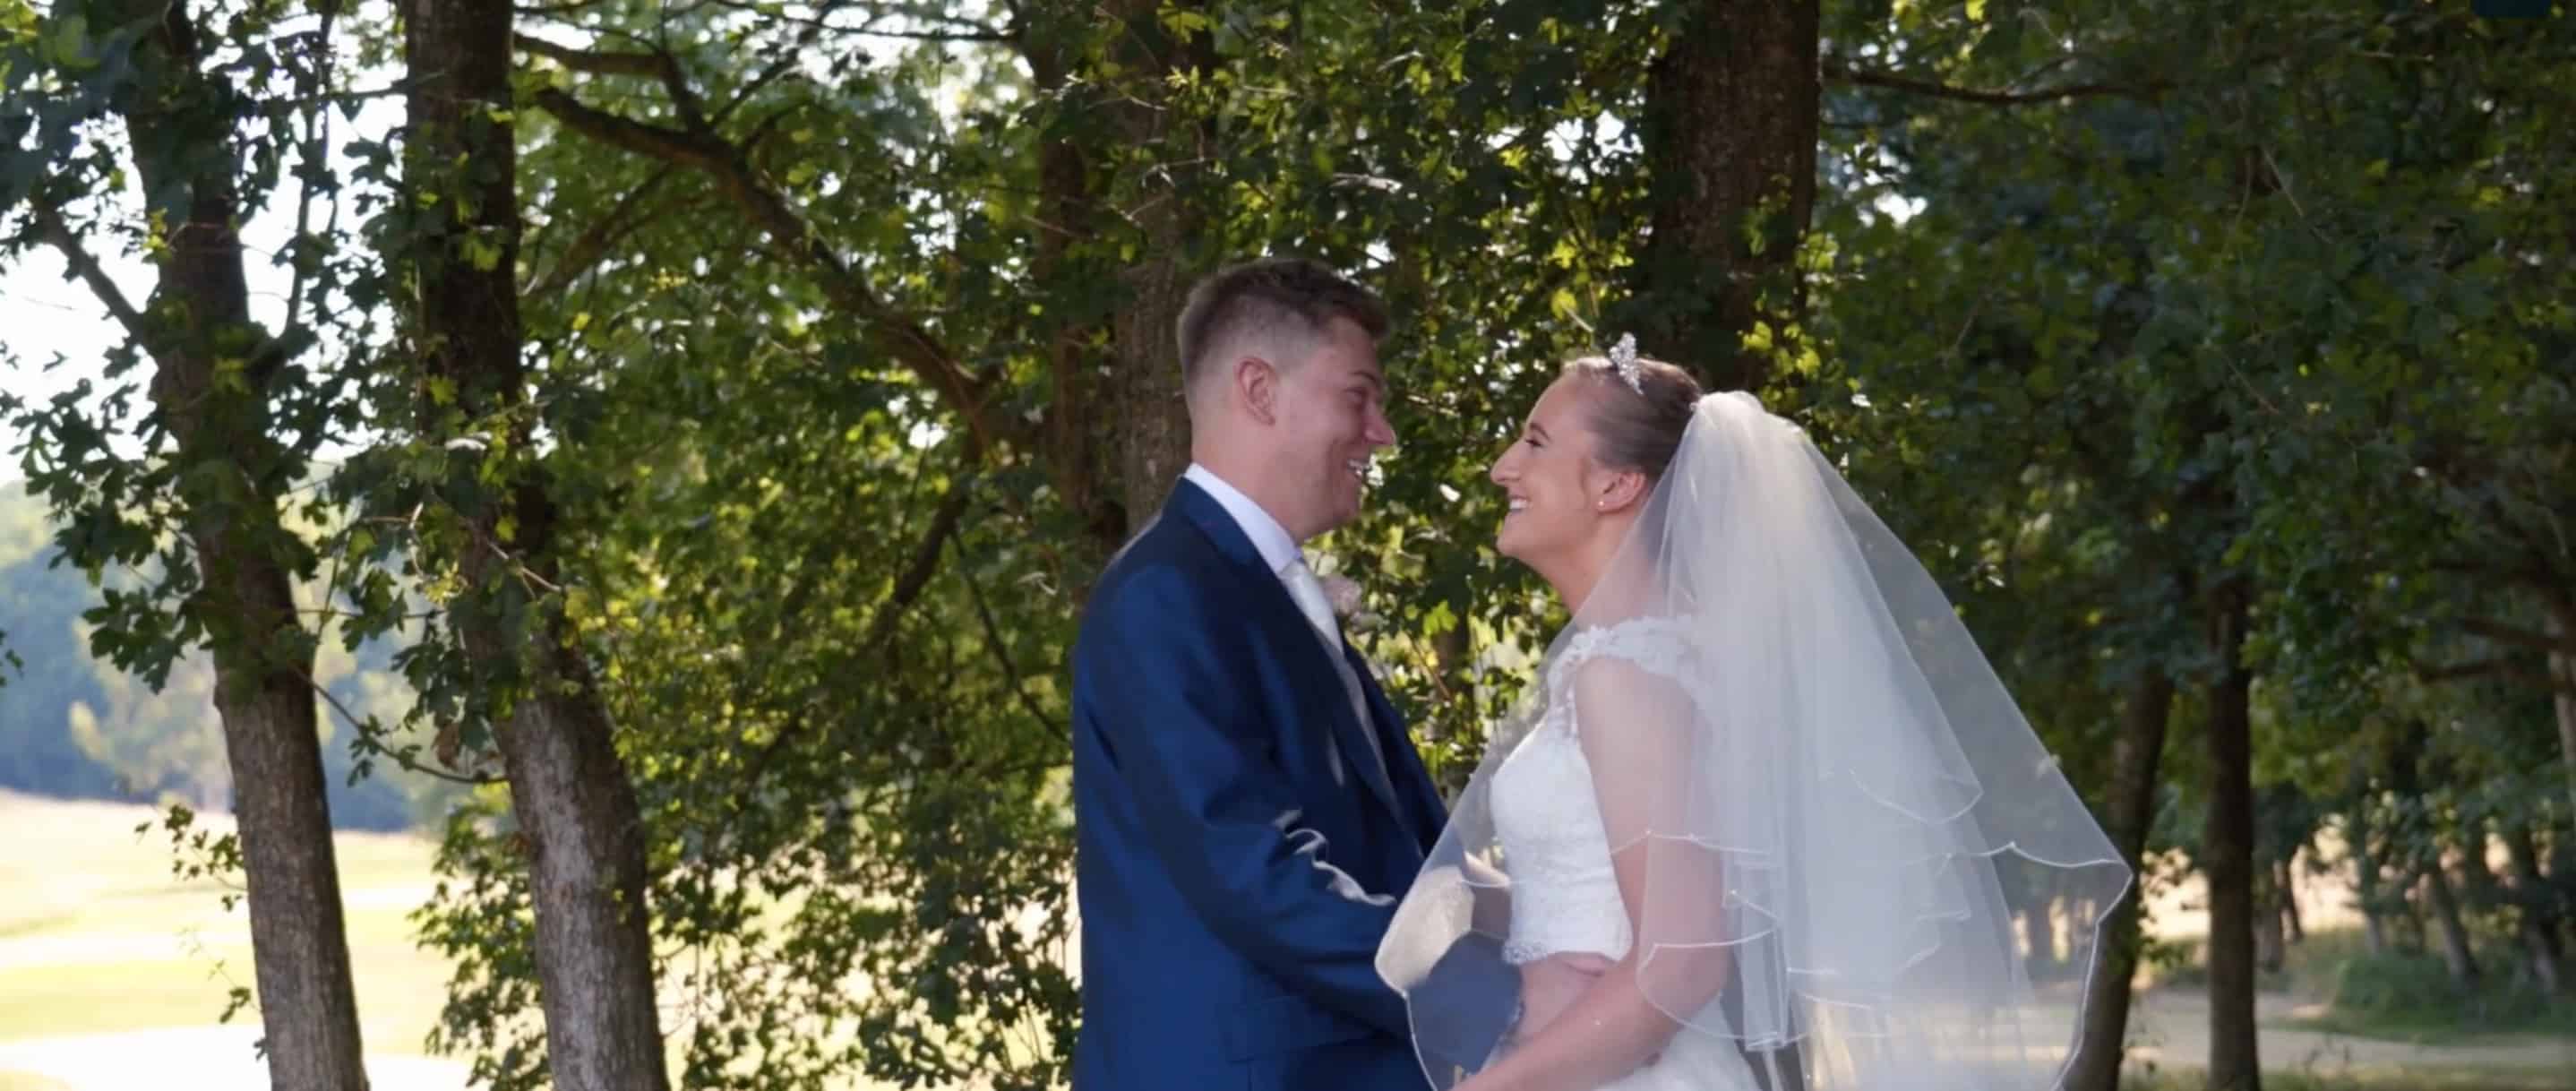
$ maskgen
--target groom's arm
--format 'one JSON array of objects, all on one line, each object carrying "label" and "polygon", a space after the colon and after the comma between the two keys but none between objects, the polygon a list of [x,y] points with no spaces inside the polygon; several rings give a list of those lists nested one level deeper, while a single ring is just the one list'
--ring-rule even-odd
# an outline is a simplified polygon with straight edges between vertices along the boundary
[{"label": "groom's arm", "polygon": [[1189,903],[1223,940],[1301,994],[1398,1035],[1409,1033],[1404,1002],[1377,977],[1372,960],[1392,917],[1395,891],[1368,891],[1333,864],[1323,835],[1306,825],[1244,697],[1239,673],[1228,669],[1210,638],[1224,631],[1202,598],[1170,573],[1149,572],[1131,578],[1088,636],[1098,641],[1091,669],[1111,676],[1093,695],[1097,721],[1142,817],[1150,846]]}]

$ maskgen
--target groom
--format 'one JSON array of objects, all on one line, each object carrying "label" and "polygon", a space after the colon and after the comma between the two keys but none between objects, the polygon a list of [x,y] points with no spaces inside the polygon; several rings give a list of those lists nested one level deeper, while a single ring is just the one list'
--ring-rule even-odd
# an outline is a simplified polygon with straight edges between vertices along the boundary
[{"label": "groom", "polygon": [[[1356,517],[1372,453],[1393,443],[1376,345],[1389,325],[1383,305],[1367,291],[1310,262],[1275,258],[1224,269],[1194,287],[1177,327],[1194,458],[1158,517],[1110,562],[1087,605],[1073,659],[1073,778],[1084,1015],[1073,1064],[1076,1091],[1182,1088],[1424,1088],[1404,1002],[1374,972],[1375,948],[1444,822],[1444,810],[1399,718],[1344,635],[1299,544]],[[1497,960],[1461,947],[1436,979],[1438,1010],[1499,1025],[1516,997],[1517,979]]]}]

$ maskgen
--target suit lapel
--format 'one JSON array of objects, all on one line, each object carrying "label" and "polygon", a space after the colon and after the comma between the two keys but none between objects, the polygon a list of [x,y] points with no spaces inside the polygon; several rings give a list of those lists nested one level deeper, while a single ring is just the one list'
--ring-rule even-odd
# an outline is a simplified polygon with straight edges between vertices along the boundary
[{"label": "suit lapel", "polygon": [[1415,828],[1415,818],[1397,796],[1392,783],[1403,754],[1408,753],[1412,744],[1402,727],[1402,720],[1378,683],[1366,659],[1346,641],[1344,653],[1346,660],[1360,683],[1371,722],[1362,728],[1373,733],[1377,741],[1378,752],[1384,756],[1383,771],[1387,780],[1383,797],[1404,829],[1419,841],[1421,831]]},{"label": "suit lapel", "polygon": [[[1189,520],[1242,574],[1252,599],[1262,606],[1257,622],[1273,626],[1292,626],[1305,639],[1289,641],[1290,647],[1313,650],[1290,652],[1283,666],[1301,676],[1300,685],[1318,687],[1331,694],[1347,692],[1328,645],[1222,503],[1185,478],[1176,485],[1165,509]],[[1333,700],[1330,733],[1344,767],[1354,770],[1373,796],[1409,832],[1411,824],[1395,794],[1390,779],[1394,755],[1371,745],[1372,725],[1359,720],[1350,700]],[[1372,719],[1393,717],[1365,666],[1345,640],[1343,644]]]}]

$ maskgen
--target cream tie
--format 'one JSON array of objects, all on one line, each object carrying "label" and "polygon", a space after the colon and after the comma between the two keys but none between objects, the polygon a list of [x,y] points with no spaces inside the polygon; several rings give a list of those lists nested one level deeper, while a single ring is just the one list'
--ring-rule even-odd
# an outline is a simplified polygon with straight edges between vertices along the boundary
[{"label": "cream tie", "polygon": [[1318,578],[1301,557],[1282,571],[1282,576],[1292,596],[1309,621],[1324,638],[1338,660],[1343,647],[1342,635],[1326,594]]},{"label": "cream tie", "polygon": [[1382,778],[1388,774],[1385,755],[1376,737],[1364,692],[1355,671],[1345,657],[1342,633],[1320,580],[1301,557],[1279,573],[1294,600],[1323,640],[1369,747],[1371,761]]}]

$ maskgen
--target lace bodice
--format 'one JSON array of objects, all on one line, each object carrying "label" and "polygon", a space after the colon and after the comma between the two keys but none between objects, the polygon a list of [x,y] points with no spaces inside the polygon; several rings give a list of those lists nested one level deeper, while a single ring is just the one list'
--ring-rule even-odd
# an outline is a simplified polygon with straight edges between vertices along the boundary
[{"label": "lace bodice", "polygon": [[1645,618],[1576,633],[1550,668],[1546,680],[1547,705],[1539,723],[1493,774],[1493,818],[1512,892],[1512,914],[1503,955],[1516,966],[1556,953],[1591,952],[1615,959],[1627,954],[1633,935],[1616,877],[1588,763],[1581,746],[1572,689],[1575,669],[1592,658],[1612,656],[1678,682],[1697,699],[1705,680],[1692,666],[1693,650],[1682,623],[1668,618]]}]

